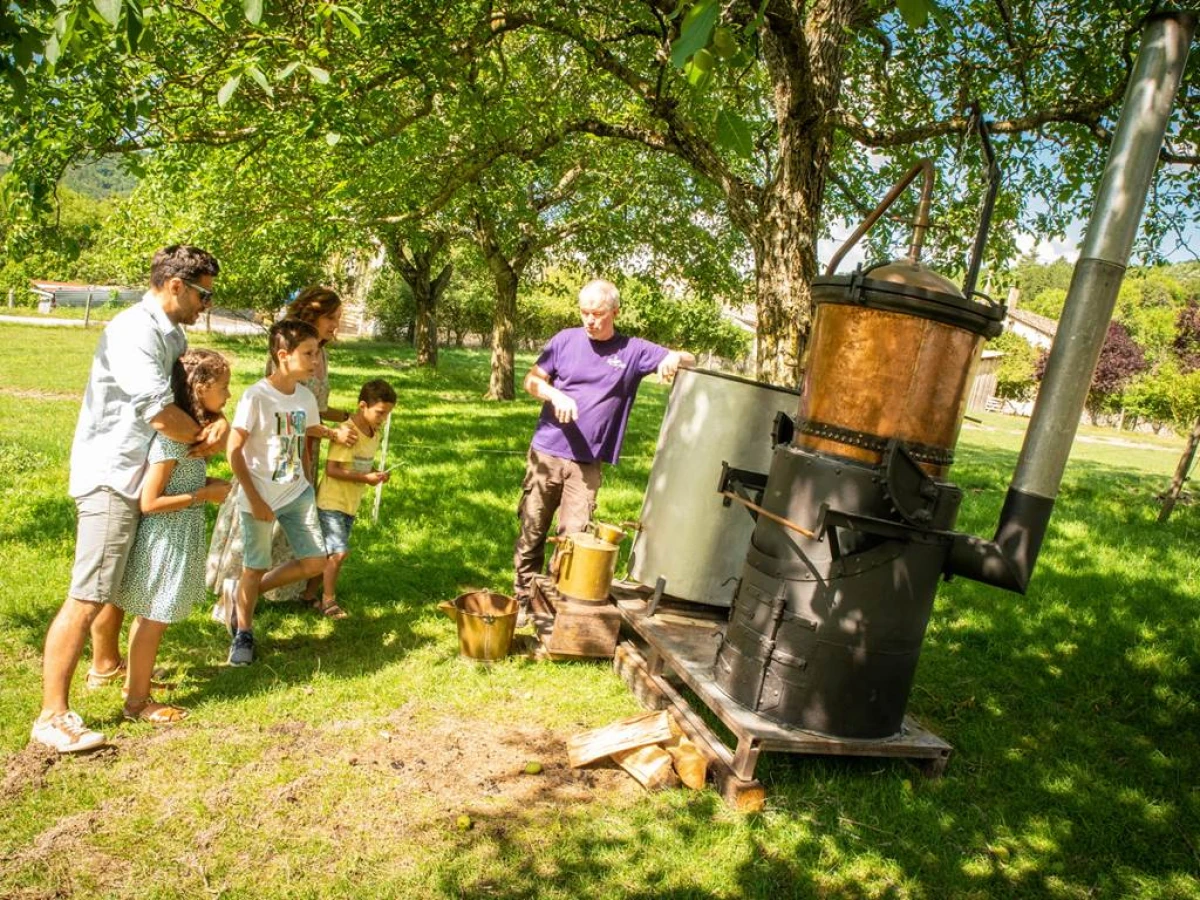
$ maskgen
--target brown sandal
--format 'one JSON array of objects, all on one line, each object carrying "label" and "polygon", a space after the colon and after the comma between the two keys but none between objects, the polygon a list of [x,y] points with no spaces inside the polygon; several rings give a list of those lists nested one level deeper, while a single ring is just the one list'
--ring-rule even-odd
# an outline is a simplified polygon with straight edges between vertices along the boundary
[{"label": "brown sandal", "polygon": [[336,601],[336,597],[322,597],[313,601],[312,606],[318,613],[328,618],[339,620],[348,618],[348,613],[341,609]]},{"label": "brown sandal", "polygon": [[[105,673],[98,672],[93,668],[89,668],[86,678],[86,684],[89,689],[99,689],[120,681],[124,681],[127,671],[127,661],[123,658],[112,671]],[[155,668],[152,673],[151,690],[160,691],[171,691],[177,688],[175,684],[161,680],[167,677],[166,669]]]},{"label": "brown sandal", "polygon": [[122,712],[124,719],[133,722],[143,722],[158,726],[172,725],[181,722],[188,717],[189,713],[187,709],[169,704],[157,703],[152,697],[148,697],[138,703],[131,704],[127,700]]}]

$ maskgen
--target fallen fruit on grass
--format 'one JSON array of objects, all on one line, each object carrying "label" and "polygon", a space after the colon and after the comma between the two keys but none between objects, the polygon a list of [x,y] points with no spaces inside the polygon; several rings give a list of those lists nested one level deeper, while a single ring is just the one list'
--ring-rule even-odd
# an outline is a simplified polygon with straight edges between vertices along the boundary
[{"label": "fallen fruit on grass", "polygon": [[474,824],[470,816],[465,814],[457,816],[456,825],[458,830],[463,832],[471,830]]},{"label": "fallen fruit on grass", "polygon": [[530,761],[525,764],[524,770],[525,774],[532,775],[536,775],[543,772],[543,765],[536,761]]}]

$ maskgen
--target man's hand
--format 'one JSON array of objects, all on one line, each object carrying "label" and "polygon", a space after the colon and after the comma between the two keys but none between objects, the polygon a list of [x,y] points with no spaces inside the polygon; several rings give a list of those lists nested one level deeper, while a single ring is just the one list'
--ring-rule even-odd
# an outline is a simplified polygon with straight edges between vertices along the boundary
[{"label": "man's hand", "polygon": [[365,479],[367,484],[375,486],[386,483],[390,480],[390,472],[382,471],[373,471],[366,474]]},{"label": "man's hand", "polygon": [[671,350],[658,366],[656,371],[659,379],[664,383],[668,383],[672,382],[681,364],[683,358],[681,353]]},{"label": "man's hand", "polygon": [[331,439],[341,445],[349,447],[354,445],[358,439],[358,433],[347,420],[336,429],[332,429]]},{"label": "man's hand", "polygon": [[226,442],[230,428],[228,420],[222,417],[210,423],[201,430],[188,455],[192,458],[208,458],[225,450]]},{"label": "man's hand", "polygon": [[260,498],[250,498],[250,504],[253,517],[257,520],[267,522],[271,522],[275,520],[275,515],[271,508]]},{"label": "man's hand", "polygon": [[550,398],[556,419],[561,423],[565,424],[575,421],[578,417],[578,410],[576,402],[570,397],[556,388]]}]

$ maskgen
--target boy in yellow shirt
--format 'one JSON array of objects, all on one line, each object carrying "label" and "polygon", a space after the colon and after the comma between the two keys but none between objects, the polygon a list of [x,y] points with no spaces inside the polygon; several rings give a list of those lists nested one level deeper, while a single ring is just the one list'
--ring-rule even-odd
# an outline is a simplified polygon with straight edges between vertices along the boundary
[{"label": "boy in yellow shirt", "polygon": [[[323,576],[310,580],[305,594],[317,611],[330,618],[341,619],[348,615],[337,604],[336,587],[341,568],[349,554],[349,537],[365,488],[387,482],[390,477],[388,472],[374,470],[374,458],[381,441],[381,428],[396,403],[396,393],[388,382],[379,379],[368,382],[361,388],[356,412],[348,420],[359,437],[353,446],[333,445],[328,454],[325,473],[317,494],[317,512],[324,537],[327,556]],[[323,596],[316,598],[315,591],[323,583]]]}]

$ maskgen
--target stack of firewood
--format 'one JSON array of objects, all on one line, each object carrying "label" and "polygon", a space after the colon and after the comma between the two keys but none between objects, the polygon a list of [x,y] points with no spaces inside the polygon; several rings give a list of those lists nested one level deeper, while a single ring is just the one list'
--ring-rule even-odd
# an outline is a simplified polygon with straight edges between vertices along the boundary
[{"label": "stack of firewood", "polygon": [[694,743],[683,733],[675,719],[665,709],[624,719],[604,727],[576,735],[567,741],[569,764],[577,768],[610,757],[649,791],[676,786],[681,782],[691,789],[703,789],[707,775],[707,760]]}]

